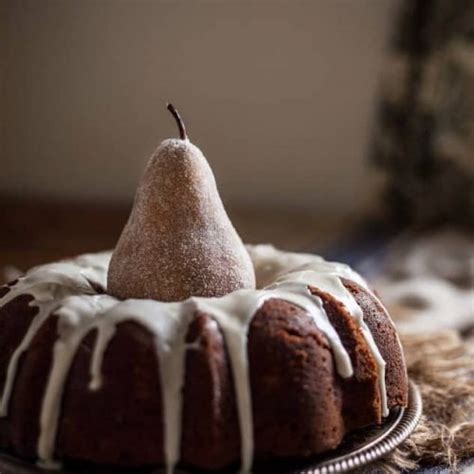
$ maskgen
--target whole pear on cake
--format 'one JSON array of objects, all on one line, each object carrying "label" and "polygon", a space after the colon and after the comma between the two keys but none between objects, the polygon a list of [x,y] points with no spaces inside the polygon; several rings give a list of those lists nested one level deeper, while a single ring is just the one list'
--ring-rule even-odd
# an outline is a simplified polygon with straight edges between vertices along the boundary
[{"label": "whole pear on cake", "polygon": [[180,139],[168,139],[162,142],[149,161],[137,191],[132,211],[113,253],[108,272],[108,293],[121,299],[134,298],[144,298],[162,301],[180,301],[193,296],[218,297],[243,288],[255,288],[255,277],[253,265],[244,245],[228,217],[218,192],[213,172],[202,152],[188,140],[183,122],[175,108],[170,104],[168,108],[177,121],[180,132]]}]

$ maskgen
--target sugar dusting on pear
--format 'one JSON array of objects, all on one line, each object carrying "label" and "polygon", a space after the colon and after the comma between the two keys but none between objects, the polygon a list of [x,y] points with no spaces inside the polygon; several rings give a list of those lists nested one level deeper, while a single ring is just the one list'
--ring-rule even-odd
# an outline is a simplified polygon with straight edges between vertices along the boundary
[{"label": "sugar dusting on pear", "polygon": [[218,297],[243,288],[255,289],[255,274],[251,260],[243,243],[230,221],[222,203],[211,168],[201,151],[189,141],[184,124],[175,108],[169,103],[168,108],[177,121],[181,139],[168,139],[162,142],[149,161],[136,193],[133,208],[113,253],[108,272],[108,293],[121,299],[134,298],[144,298],[162,301],[181,301],[193,296]]}]

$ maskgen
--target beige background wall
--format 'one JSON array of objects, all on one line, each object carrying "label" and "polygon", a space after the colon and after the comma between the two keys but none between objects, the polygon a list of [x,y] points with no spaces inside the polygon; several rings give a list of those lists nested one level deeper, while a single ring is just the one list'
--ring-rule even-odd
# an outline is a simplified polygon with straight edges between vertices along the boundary
[{"label": "beige background wall", "polygon": [[168,100],[174,102],[185,117],[191,139],[202,148],[214,168],[224,199],[240,202],[258,202],[265,205],[298,206],[355,213],[373,195],[374,187],[365,163],[377,83],[394,0],[230,1],[98,1],[4,0],[1,24],[5,39],[0,47],[4,69],[0,78],[1,101],[0,192],[62,196],[79,198],[130,199],[147,158],[161,139],[178,134],[163,104]]}]

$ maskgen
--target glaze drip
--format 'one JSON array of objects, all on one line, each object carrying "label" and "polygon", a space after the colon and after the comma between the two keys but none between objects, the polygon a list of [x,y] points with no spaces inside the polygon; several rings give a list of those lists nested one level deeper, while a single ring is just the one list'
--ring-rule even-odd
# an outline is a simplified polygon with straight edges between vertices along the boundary
[{"label": "glaze drip", "polygon": [[340,376],[346,378],[352,376],[353,368],[348,354],[325,312],[321,299],[311,293],[310,288],[314,287],[330,294],[343,304],[360,329],[377,365],[382,409],[384,416],[388,414],[385,383],[385,364],[364,320],[362,310],[342,283],[341,278],[351,280],[368,290],[365,281],[346,265],[328,262],[315,255],[281,252],[268,245],[247,246],[257,275],[258,290],[239,290],[220,298],[193,298],[177,303],[166,303],[150,300],[120,300],[104,294],[97,294],[96,288],[105,288],[110,252],[80,256],[74,260],[34,268],[18,281],[0,301],[0,307],[22,294],[31,294],[35,299],[29,304],[40,308],[23,340],[11,358],[1,399],[0,416],[6,416],[20,356],[28,347],[41,326],[52,314],[58,317],[58,338],[53,349],[53,362],[42,404],[38,445],[39,464],[48,468],[58,467],[54,458],[61,403],[66,379],[80,343],[92,330],[97,333],[91,360],[89,390],[100,390],[102,383],[101,371],[104,354],[116,331],[117,325],[126,321],[135,321],[147,329],[154,337],[157,357],[159,361],[164,417],[164,451],[168,474],[172,473],[180,455],[182,392],[185,376],[185,356],[189,346],[185,341],[187,332],[197,310],[213,316],[222,332],[228,352],[235,387],[241,438],[241,472],[250,472],[253,460],[253,425],[251,393],[247,352],[247,334],[252,318],[265,301],[274,298],[281,299],[304,309],[327,339],[333,353],[336,369]]}]

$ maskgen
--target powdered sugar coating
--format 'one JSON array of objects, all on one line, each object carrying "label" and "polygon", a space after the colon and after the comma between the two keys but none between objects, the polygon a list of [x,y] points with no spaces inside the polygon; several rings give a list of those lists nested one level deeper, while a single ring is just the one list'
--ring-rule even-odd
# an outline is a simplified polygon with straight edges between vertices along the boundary
[{"label": "powdered sugar coating", "polygon": [[108,293],[120,298],[148,298],[163,301],[180,301],[192,296],[221,296],[242,288],[255,288],[255,274],[249,255],[228,217],[218,193],[214,176],[202,152],[188,140],[170,139],[162,142],[149,161],[138,189],[131,214],[113,254],[108,275]]}]

